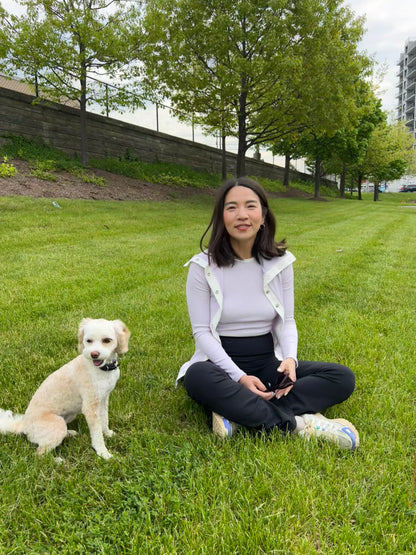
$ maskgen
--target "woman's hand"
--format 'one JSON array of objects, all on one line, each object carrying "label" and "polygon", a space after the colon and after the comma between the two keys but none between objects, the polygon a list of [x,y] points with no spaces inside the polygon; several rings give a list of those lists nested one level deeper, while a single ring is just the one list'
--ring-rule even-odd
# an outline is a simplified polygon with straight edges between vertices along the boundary
[{"label": "woman's hand", "polygon": [[267,400],[271,400],[275,396],[275,392],[266,392],[266,388],[259,378],[255,376],[246,374],[238,381],[248,389],[257,395]]},{"label": "woman's hand", "polygon": [[[293,382],[296,382],[296,363],[294,359],[290,358],[285,358],[287,359],[283,360],[277,370],[277,372],[286,374],[290,377]],[[287,395],[293,387],[293,385],[291,385],[284,389],[276,390],[275,394],[277,399],[279,399],[283,396]]]}]

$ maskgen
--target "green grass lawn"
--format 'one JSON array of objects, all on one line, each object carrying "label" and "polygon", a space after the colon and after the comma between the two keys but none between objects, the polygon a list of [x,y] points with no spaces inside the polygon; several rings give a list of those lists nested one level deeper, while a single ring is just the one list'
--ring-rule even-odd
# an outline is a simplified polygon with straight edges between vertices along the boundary
[{"label": "green grass lawn", "polygon": [[[0,553],[39,553],[242,554],[393,554],[416,553],[416,491],[412,491],[416,450],[416,203],[416,194],[385,194],[377,204],[367,195],[362,202],[351,200],[314,201],[283,199],[270,200],[278,221],[277,239],[285,236],[295,257],[296,313],[299,330],[299,358],[331,360],[349,365],[356,372],[357,390],[347,402],[328,411],[327,416],[349,418],[360,431],[361,447],[354,453],[340,451],[329,444],[304,441],[297,437],[237,435],[223,444],[211,434],[203,411],[188,399],[183,387],[173,387],[178,368],[194,352],[185,299],[186,262],[198,249],[199,240],[211,214],[212,198],[204,197],[160,203],[79,201],[59,200],[60,209],[53,206],[52,199],[0,198],[0,233],[2,270],[0,274],[0,407],[22,412],[42,379],[75,356],[77,325],[83,317],[121,318],[132,331],[130,351],[121,363],[121,378],[110,400],[110,426],[118,433],[106,443],[114,457],[109,461],[100,460],[91,448],[85,419],[79,416],[74,426],[81,434],[67,440],[52,454],[37,458],[34,447],[24,437],[0,436],[1,492]],[[54,461],[55,454],[65,459],[60,465]]]}]

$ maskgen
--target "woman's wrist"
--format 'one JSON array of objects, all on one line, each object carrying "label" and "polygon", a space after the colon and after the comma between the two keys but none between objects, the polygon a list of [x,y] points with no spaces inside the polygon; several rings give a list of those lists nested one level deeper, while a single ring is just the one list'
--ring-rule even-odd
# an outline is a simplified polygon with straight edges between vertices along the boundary
[{"label": "woman's wrist", "polygon": [[284,359],[286,361],[293,361],[293,362],[295,366],[295,368],[297,368],[298,362],[296,358],[292,356],[289,356]]}]

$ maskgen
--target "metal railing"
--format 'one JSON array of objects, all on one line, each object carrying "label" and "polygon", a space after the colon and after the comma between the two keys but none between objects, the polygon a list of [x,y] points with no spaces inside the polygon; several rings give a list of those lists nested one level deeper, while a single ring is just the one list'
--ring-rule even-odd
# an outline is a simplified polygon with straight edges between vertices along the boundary
[{"label": "metal railing", "polygon": [[[199,125],[194,123],[188,124],[180,120],[181,112],[167,105],[149,100],[145,100],[145,107],[132,110],[127,109],[111,109],[111,91],[115,91],[115,94],[121,91],[125,94],[136,96],[134,92],[118,86],[93,77],[88,78],[104,89],[104,101],[100,105],[92,101],[87,105],[90,112],[99,114],[128,123],[196,142],[220,149],[223,147],[220,134],[209,134]],[[42,89],[42,80],[41,75],[35,76],[34,86],[16,78],[10,78],[0,75],[0,87],[7,88],[26,94],[32,95],[37,97]],[[272,155],[269,151],[261,150],[260,155],[264,161],[274,165],[284,166],[284,158]],[[238,149],[238,140],[233,137],[226,137],[226,151],[236,153]],[[61,98],[60,103],[78,108],[78,104],[72,100]],[[300,172],[306,170],[303,161],[294,161]],[[253,148],[248,151],[247,155],[256,158],[258,154],[257,149]]]}]

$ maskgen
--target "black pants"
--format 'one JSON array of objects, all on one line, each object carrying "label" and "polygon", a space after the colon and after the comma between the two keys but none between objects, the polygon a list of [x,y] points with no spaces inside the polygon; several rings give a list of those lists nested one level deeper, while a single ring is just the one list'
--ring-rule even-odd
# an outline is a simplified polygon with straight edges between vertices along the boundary
[{"label": "black pants", "polygon": [[[279,399],[274,398],[270,401],[266,401],[239,383],[232,380],[225,371],[209,361],[193,363],[185,373],[184,384],[189,396],[206,409],[220,414],[230,420],[250,428],[269,430],[275,426],[284,431],[293,431],[296,426],[295,415],[320,412],[347,399],[352,393],[355,387],[355,378],[353,372],[345,366],[334,363],[299,361],[296,372],[297,381],[288,395]],[[221,337],[223,347],[227,353],[239,367],[248,374],[255,375],[266,385],[276,383],[277,368],[281,364],[274,355],[272,335],[268,334],[260,337],[237,338]]]}]

